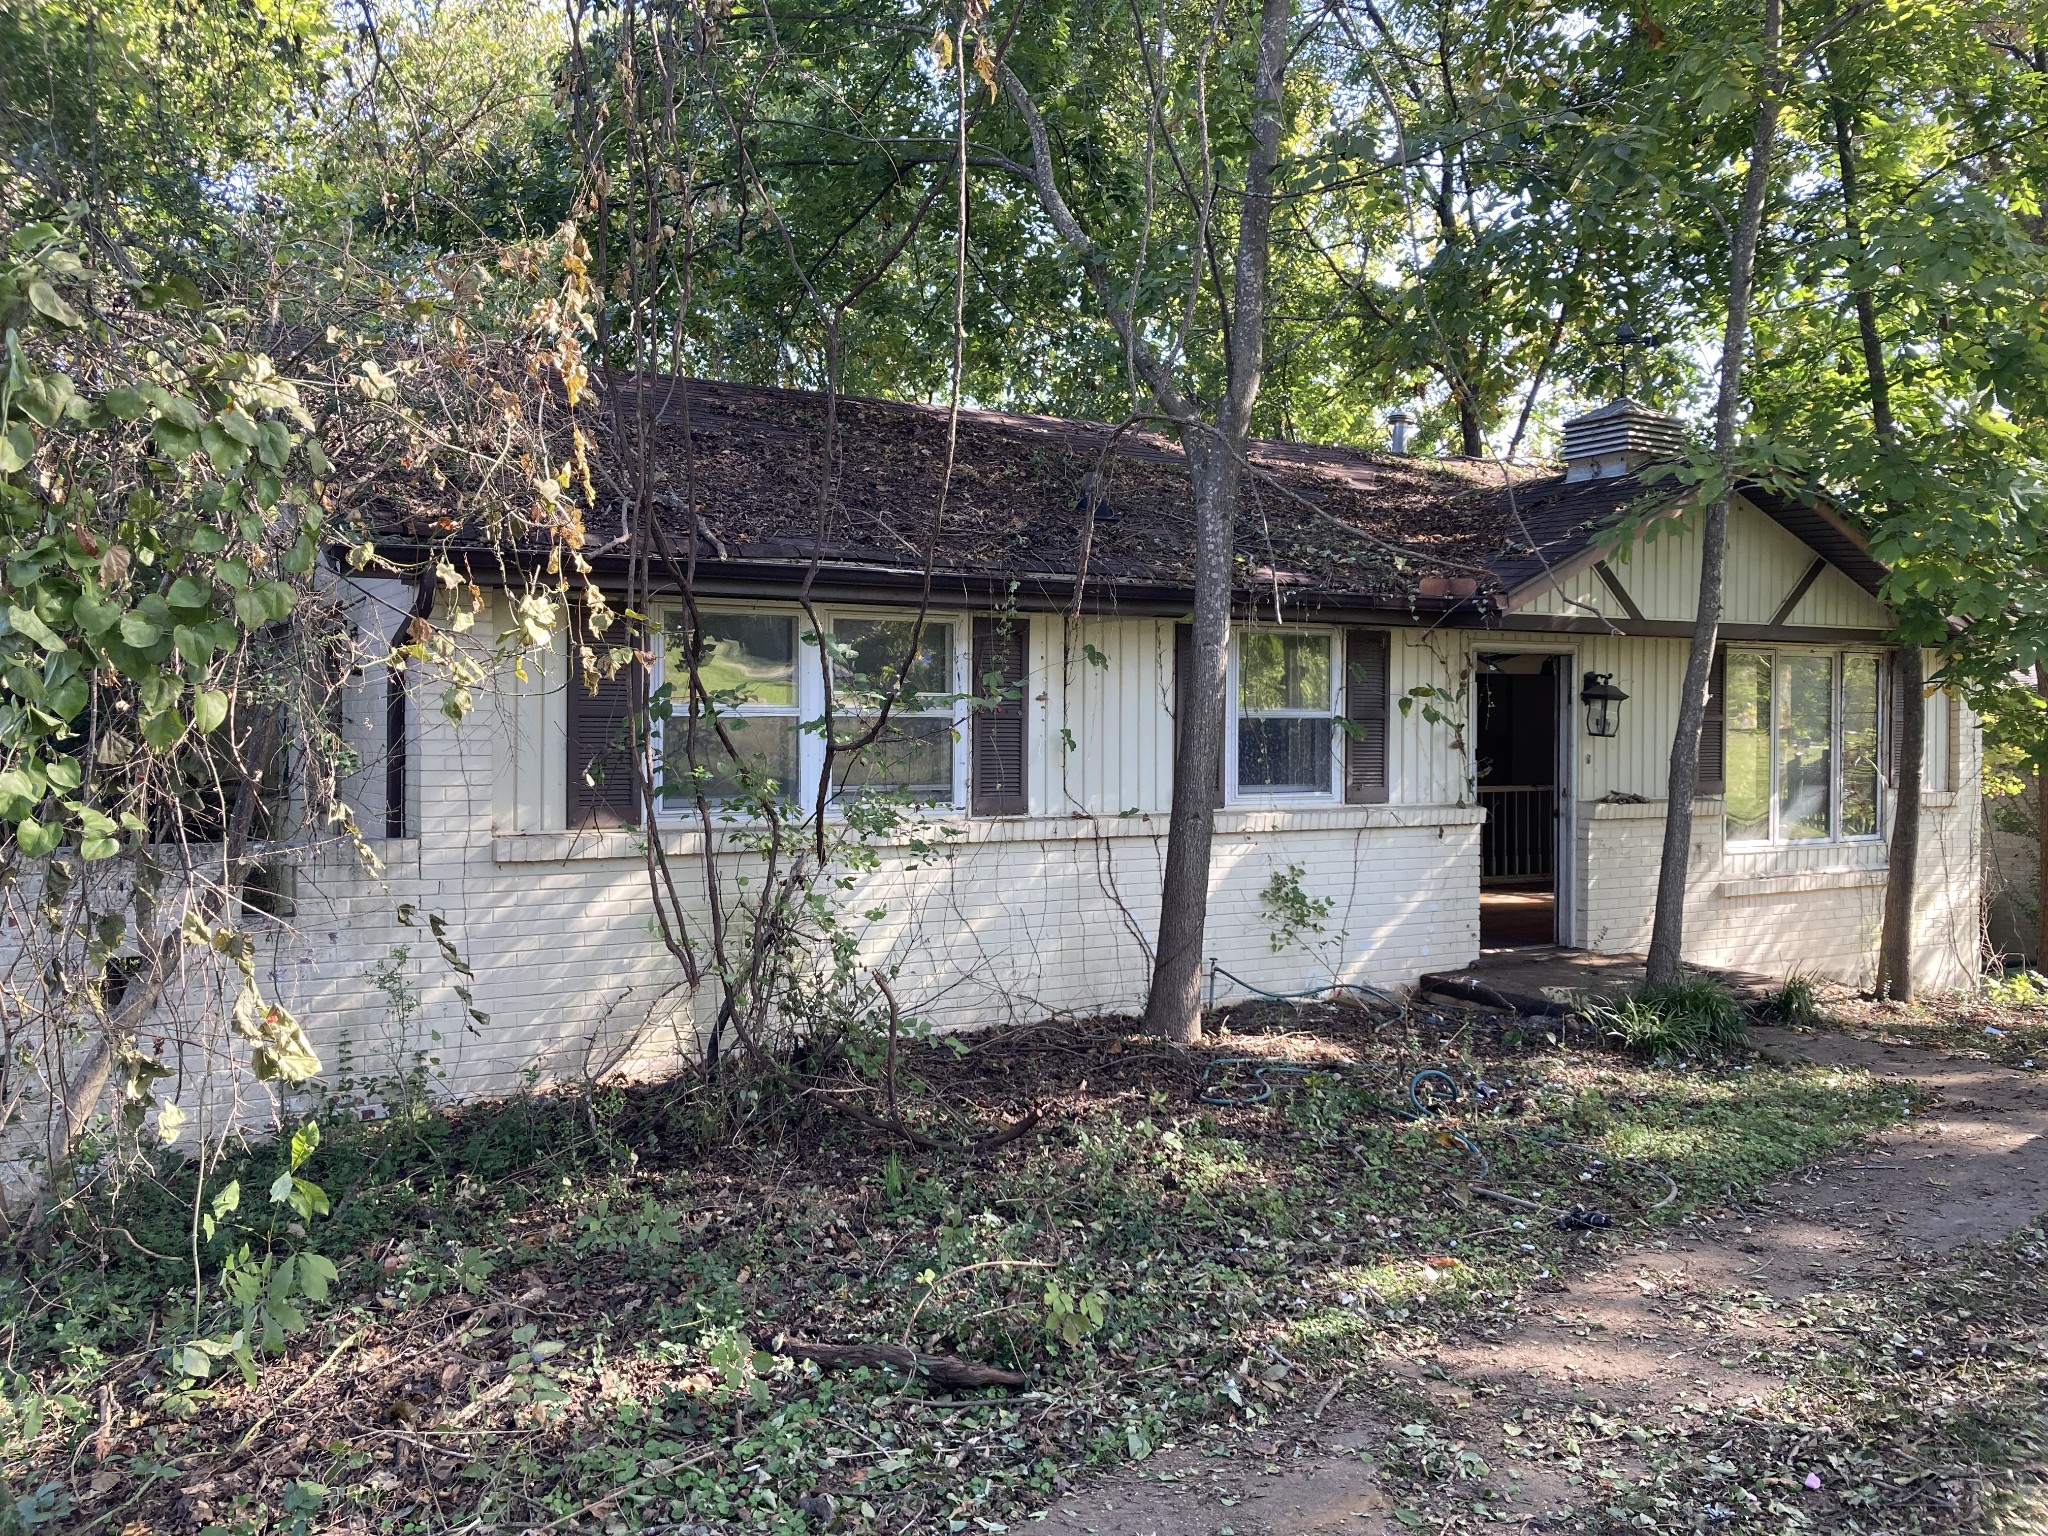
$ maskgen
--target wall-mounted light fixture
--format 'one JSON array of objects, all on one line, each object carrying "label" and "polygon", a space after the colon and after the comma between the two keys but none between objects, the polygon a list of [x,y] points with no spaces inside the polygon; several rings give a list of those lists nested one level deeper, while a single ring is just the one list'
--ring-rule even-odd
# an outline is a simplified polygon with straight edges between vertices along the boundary
[{"label": "wall-mounted light fixture", "polygon": [[1586,731],[1592,737],[1611,738],[1618,734],[1619,707],[1630,696],[1612,684],[1611,674],[1587,672],[1584,677],[1580,698],[1586,709]]}]

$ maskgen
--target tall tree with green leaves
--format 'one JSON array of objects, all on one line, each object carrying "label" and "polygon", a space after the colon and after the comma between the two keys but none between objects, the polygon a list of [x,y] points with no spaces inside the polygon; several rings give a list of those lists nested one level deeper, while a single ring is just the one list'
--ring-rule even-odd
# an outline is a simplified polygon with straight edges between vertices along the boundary
[{"label": "tall tree with green leaves", "polygon": [[2011,21],[1964,8],[1905,7],[1859,25],[1854,39],[1824,50],[1788,116],[1785,153],[1799,191],[1780,208],[1786,281],[1760,315],[1750,423],[1768,474],[1801,493],[1824,495],[1870,532],[1874,552],[1892,568],[1884,594],[1900,617],[1891,850],[1876,975],[1880,993],[1906,1000],[1914,994],[1913,919],[1924,751],[1922,647],[1942,656],[1941,681],[1978,704],[2031,752],[2034,693],[2021,679],[2044,655],[2041,548],[2048,537],[2048,443],[2041,371],[2048,349],[2042,306],[2048,287],[2028,149],[2048,85],[2035,50]]},{"label": "tall tree with green leaves", "polygon": [[232,247],[231,226],[258,211],[241,202],[265,169],[281,163],[290,138],[318,108],[323,69],[332,55],[334,12],[317,0],[227,0],[199,5],[176,0],[27,0],[0,8],[0,155],[11,174],[0,186],[0,215],[23,225],[81,210],[82,231],[108,261],[145,276],[165,268],[200,277]]}]

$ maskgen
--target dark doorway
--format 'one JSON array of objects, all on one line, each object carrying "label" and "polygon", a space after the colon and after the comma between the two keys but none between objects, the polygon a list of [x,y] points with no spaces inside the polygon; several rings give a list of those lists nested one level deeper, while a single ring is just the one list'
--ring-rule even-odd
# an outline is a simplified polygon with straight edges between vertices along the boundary
[{"label": "dark doorway", "polygon": [[1482,833],[1480,938],[1483,949],[1557,943],[1560,709],[1567,658],[1553,655],[1490,654],[1479,656],[1475,748],[1479,804],[1488,814]]}]

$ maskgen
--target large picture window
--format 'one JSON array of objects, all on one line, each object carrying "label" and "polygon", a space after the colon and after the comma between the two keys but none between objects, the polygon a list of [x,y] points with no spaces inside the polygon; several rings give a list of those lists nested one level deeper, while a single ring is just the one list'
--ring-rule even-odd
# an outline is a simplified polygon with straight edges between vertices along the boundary
[{"label": "large picture window", "polygon": [[1339,712],[1338,670],[1334,663],[1334,635],[1328,631],[1245,630],[1235,637],[1233,739],[1229,753],[1235,793],[1245,797],[1333,796],[1336,780],[1335,719]]},{"label": "large picture window", "polygon": [[1726,785],[1726,833],[1729,844],[1805,844],[1879,837],[1880,663],[1874,654],[1730,649],[1727,659],[1725,705]]},{"label": "large picture window", "polygon": [[656,726],[661,774],[656,807],[666,817],[690,814],[700,792],[713,806],[745,808],[769,796],[806,811],[814,808],[824,757],[825,680],[829,666],[834,734],[842,742],[860,740],[872,730],[884,698],[893,695],[887,723],[875,741],[833,757],[830,792],[834,804],[862,794],[897,794],[920,806],[939,809],[963,805],[967,768],[964,730],[968,624],[950,617],[926,620],[911,653],[912,618],[829,615],[824,647],[797,611],[701,609],[696,667],[706,698],[693,700],[688,683],[692,635],[680,612],[666,624],[658,687],[666,689],[667,705]]}]

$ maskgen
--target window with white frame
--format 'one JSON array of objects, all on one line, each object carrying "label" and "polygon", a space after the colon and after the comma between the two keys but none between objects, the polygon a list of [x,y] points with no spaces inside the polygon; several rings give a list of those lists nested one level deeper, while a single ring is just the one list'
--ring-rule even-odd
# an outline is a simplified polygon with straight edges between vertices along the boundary
[{"label": "window with white frame", "polygon": [[894,694],[881,735],[859,750],[834,755],[831,792],[835,801],[866,793],[899,794],[920,805],[949,806],[962,803],[965,771],[961,697],[966,693],[959,626],[949,620],[927,618],[920,629],[912,617],[836,617],[830,621],[834,739],[859,741],[873,729],[884,699]]},{"label": "window with white frame", "polygon": [[1880,710],[1882,671],[1879,657],[1871,653],[1732,649],[1727,652],[1725,706],[1726,834],[1729,845],[1788,845],[1878,838],[1881,834],[1880,777]]},{"label": "window with white frame", "polygon": [[1334,636],[1332,631],[1290,628],[1240,630],[1235,638],[1232,662],[1232,699],[1226,755],[1233,794],[1239,798],[1335,796],[1337,780],[1337,717],[1341,708]]},{"label": "window with white frame", "polygon": [[699,789],[714,806],[762,797],[801,800],[802,719],[799,620],[795,613],[699,611],[697,674],[707,700],[694,699],[689,684],[691,634],[679,615],[666,627],[662,680],[670,688],[668,717],[662,724],[662,809],[673,814],[693,808]]}]

